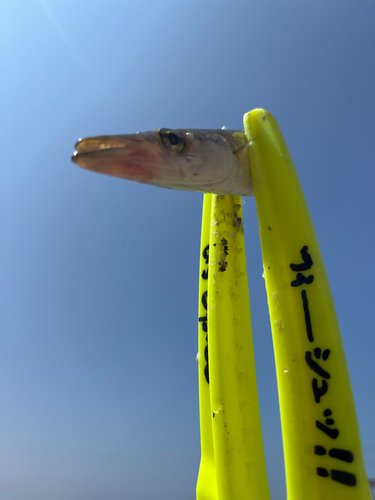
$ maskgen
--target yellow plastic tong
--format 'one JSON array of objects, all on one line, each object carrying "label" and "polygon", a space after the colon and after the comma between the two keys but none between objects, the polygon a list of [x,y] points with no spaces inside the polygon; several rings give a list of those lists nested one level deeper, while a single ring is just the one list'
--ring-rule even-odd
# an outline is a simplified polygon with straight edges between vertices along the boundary
[{"label": "yellow plastic tong", "polygon": [[[293,163],[276,120],[265,110],[257,109],[244,116],[245,135],[250,144],[248,149],[259,223],[264,272],[274,347],[283,439],[288,500],[371,500],[371,495],[364,468],[354,404],[343,346],[328,282],[315,233]],[[204,198],[200,260],[199,307],[199,369],[201,460],[197,486],[197,500],[266,500],[270,498],[266,474],[256,382],[240,197],[205,194]]]}]

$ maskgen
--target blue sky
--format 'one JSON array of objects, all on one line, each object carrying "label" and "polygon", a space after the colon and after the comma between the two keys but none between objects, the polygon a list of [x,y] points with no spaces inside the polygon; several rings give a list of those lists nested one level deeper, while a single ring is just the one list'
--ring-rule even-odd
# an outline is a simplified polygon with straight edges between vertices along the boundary
[{"label": "blue sky", "polygon": [[[374,86],[374,1],[200,1],[4,0],[0,8],[1,79],[1,297],[1,499],[12,500],[182,500],[194,498],[200,456],[196,354],[199,250],[202,194],[170,191],[89,173],[69,162],[77,137],[151,130],[161,127],[228,128],[241,129],[243,113],[261,106],[277,117],[295,164],[316,230],[334,298],[351,377],[368,476],[375,477],[375,414],[374,267]],[[248,198],[243,206],[256,363],[268,476],[273,500],[286,498],[275,372],[254,199]]]}]

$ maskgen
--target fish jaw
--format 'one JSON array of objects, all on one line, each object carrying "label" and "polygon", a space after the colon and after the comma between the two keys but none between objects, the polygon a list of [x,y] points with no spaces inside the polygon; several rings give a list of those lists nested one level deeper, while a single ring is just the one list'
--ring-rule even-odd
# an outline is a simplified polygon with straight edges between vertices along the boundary
[{"label": "fish jaw", "polygon": [[165,154],[156,140],[151,136],[143,137],[144,134],[136,134],[132,135],[101,136],[80,140],[75,144],[76,151],[72,157],[74,163],[87,170],[119,178],[135,181],[140,183],[157,184],[162,179],[168,179],[178,177],[183,177],[184,173],[168,161],[168,155]]}]

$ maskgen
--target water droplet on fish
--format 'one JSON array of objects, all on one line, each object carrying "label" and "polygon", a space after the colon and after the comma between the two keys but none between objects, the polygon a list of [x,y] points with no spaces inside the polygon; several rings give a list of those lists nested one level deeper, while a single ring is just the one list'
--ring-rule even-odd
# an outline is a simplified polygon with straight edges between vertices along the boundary
[{"label": "water droplet on fish", "polygon": [[284,369],[284,373],[287,373],[289,370],[286,366]]}]

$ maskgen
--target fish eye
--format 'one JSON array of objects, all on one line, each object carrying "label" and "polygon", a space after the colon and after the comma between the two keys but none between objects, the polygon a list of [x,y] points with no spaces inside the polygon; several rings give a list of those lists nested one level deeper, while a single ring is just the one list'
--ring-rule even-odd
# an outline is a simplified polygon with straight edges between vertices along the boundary
[{"label": "fish eye", "polygon": [[167,147],[170,151],[178,153],[185,149],[186,145],[185,139],[176,131],[164,128],[159,130],[159,134],[163,144]]}]

